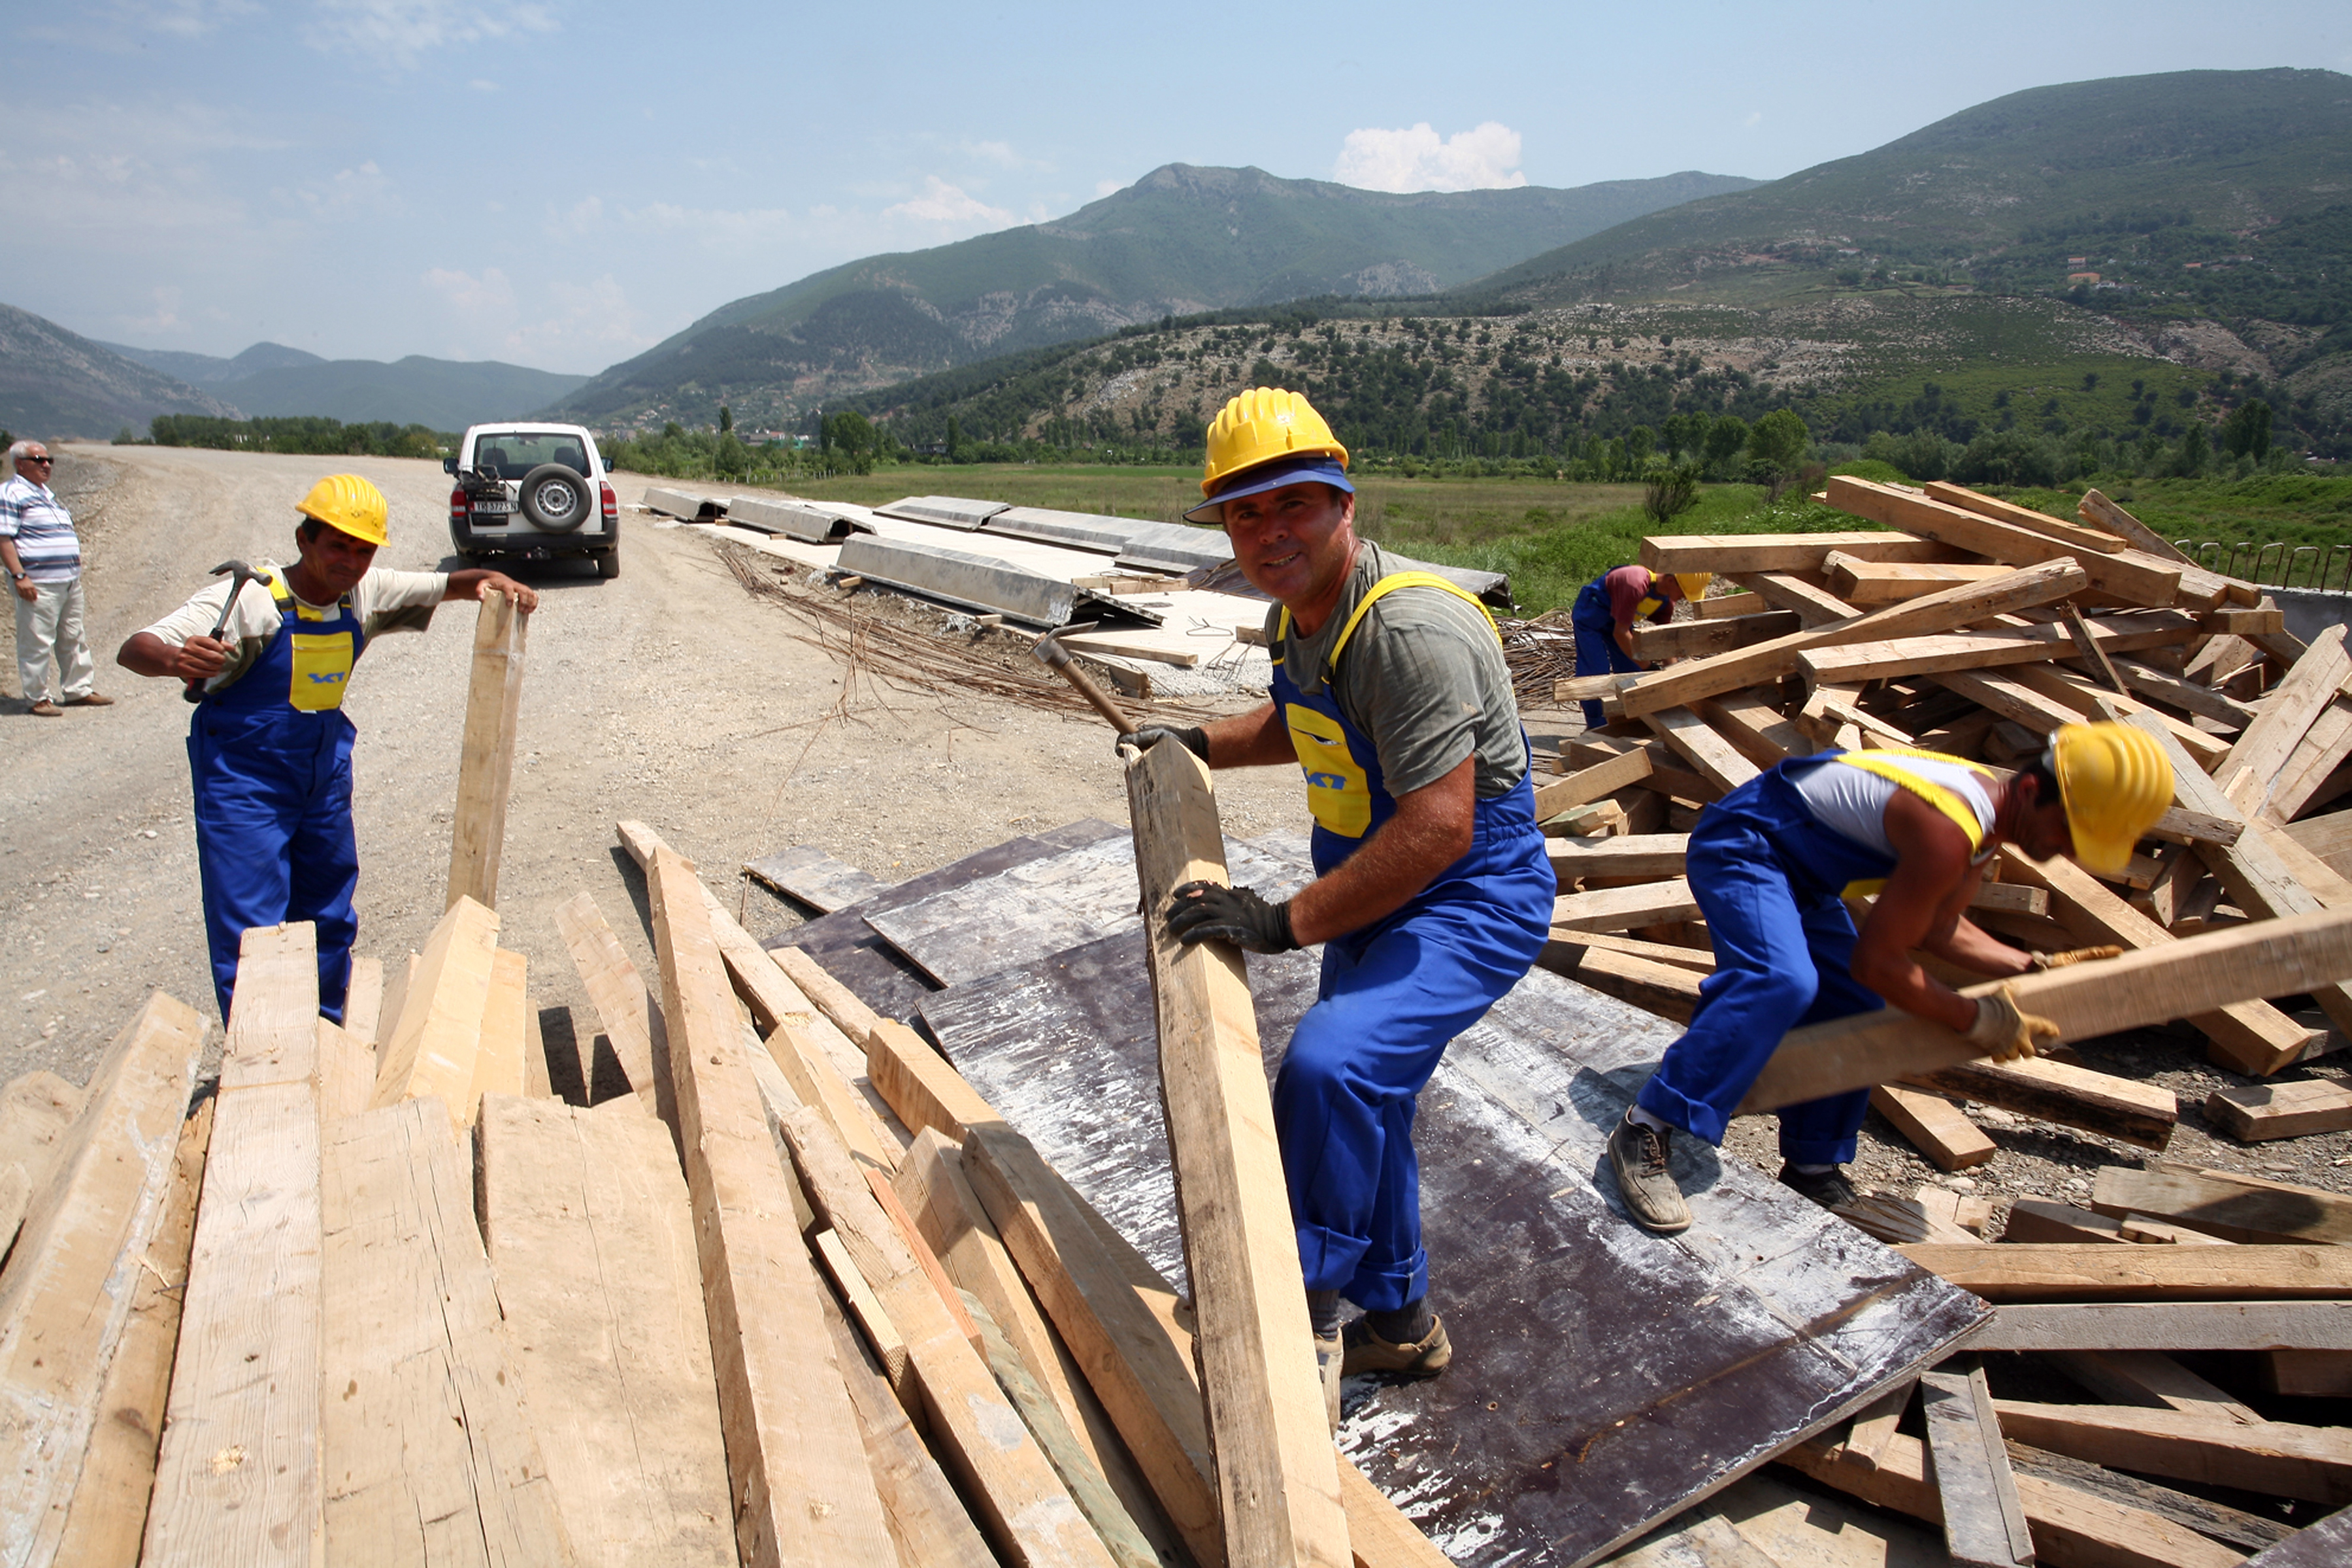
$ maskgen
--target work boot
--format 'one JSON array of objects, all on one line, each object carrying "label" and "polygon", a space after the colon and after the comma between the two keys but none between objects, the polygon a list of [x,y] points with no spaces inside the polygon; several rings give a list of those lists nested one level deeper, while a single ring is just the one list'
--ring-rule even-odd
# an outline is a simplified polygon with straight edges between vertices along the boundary
[{"label": "work boot", "polygon": [[1669,1133],[1634,1121],[1629,1112],[1610,1135],[1609,1158],[1627,1210],[1639,1225],[1657,1234],[1674,1234],[1689,1228],[1691,1214],[1670,1168]]},{"label": "work boot", "polygon": [[1314,1341],[1318,1370],[1324,1399],[1328,1425],[1331,1434],[1336,1437],[1341,1416],[1341,1397],[1346,1352],[1342,1336],[1327,1339],[1318,1337]]},{"label": "work boot", "polygon": [[37,716],[62,716],[62,709],[56,704],[44,698],[34,701],[28,711],[30,715]]},{"label": "work boot", "polygon": [[1809,1174],[1798,1171],[1793,1163],[1785,1163],[1778,1177],[1780,1183],[1826,1209],[1835,1209],[1857,1200],[1860,1195],[1846,1176],[1843,1166],[1835,1166],[1825,1171]]},{"label": "work boot", "polygon": [[79,696],[66,699],[64,706],[112,706],[117,699],[93,692]]},{"label": "work boot", "polygon": [[1416,1343],[1396,1343],[1382,1338],[1365,1319],[1359,1319],[1348,1325],[1342,1336],[1345,1350],[1341,1374],[1386,1373],[1418,1378],[1436,1375],[1446,1368],[1451,1359],[1450,1340],[1440,1318],[1432,1317],[1429,1329]]}]

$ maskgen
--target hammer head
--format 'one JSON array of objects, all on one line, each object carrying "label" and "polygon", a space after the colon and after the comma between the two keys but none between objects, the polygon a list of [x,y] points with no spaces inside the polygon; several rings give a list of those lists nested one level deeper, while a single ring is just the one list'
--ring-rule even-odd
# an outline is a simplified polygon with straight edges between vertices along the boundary
[{"label": "hammer head", "polygon": [[233,572],[242,577],[255,578],[259,575],[244,559],[231,559],[213,568],[208,575],[218,576]]},{"label": "hammer head", "polygon": [[1058,670],[1071,664],[1074,655],[1055,640],[1060,636],[1089,631],[1098,624],[1098,621],[1062,626],[1049,630],[1041,635],[1032,646],[1032,654],[1049,666]]}]

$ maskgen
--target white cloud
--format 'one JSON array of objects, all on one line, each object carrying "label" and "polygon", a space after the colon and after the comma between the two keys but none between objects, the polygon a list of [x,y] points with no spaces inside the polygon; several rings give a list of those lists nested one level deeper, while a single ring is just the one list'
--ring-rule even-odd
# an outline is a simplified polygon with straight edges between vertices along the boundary
[{"label": "white cloud", "polygon": [[128,25],[183,38],[196,38],[231,23],[260,15],[263,7],[253,0],[121,0],[115,8]]},{"label": "white cloud", "polygon": [[144,316],[124,315],[117,318],[125,335],[154,337],[182,331],[186,326],[178,314],[182,300],[182,290],[174,287],[158,287],[150,293],[155,306],[153,313]]},{"label": "white cloud", "polygon": [[1522,141],[1520,134],[1497,122],[1489,121],[1442,140],[1426,121],[1406,129],[1358,129],[1348,133],[1334,168],[1334,180],[1360,189],[1401,193],[1428,191],[1451,192],[1526,185],[1526,175],[1518,171]]},{"label": "white cloud", "polygon": [[425,287],[457,309],[467,313],[511,310],[515,299],[511,285],[503,270],[495,267],[485,269],[478,277],[458,269],[429,268],[421,277]]},{"label": "white cloud", "polygon": [[323,52],[346,54],[410,68],[425,57],[469,44],[556,31],[559,26],[552,5],[530,0],[502,6],[475,5],[461,0],[319,0],[314,19],[302,30],[306,42]]},{"label": "white cloud", "polygon": [[1013,225],[1020,221],[1010,212],[990,206],[932,174],[926,177],[926,191],[920,195],[882,209],[883,218],[905,218],[929,224],[950,225],[978,232]]},{"label": "white cloud", "polygon": [[299,202],[315,220],[330,221],[391,215],[400,208],[389,179],[372,160],[352,168],[342,169],[328,179],[309,182],[291,192],[292,199]]},{"label": "white cloud", "polygon": [[1114,178],[1107,178],[1097,182],[1095,187],[1095,193],[1097,199],[1107,197],[1125,188],[1125,183]]}]

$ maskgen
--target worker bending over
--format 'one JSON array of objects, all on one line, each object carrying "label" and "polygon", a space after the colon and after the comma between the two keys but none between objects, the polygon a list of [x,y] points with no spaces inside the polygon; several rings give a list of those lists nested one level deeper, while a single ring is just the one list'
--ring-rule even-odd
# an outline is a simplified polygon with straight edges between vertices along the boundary
[{"label": "worker bending over", "polygon": [[[2005,842],[2041,861],[2068,850],[2091,872],[2114,876],[2174,797],[2170,762],[2155,739],[2128,726],[2103,723],[2061,727],[2037,761],[2001,782],[1960,758],[1904,748],[1831,753],[1785,761],[1706,807],[1688,841],[1685,871],[1717,957],[1689,1029],[1672,1045],[1609,1141],[1610,1161],[1627,1209],[1639,1224],[1664,1234],[1687,1228],[1691,1214],[1670,1167],[1670,1133],[1679,1129],[1719,1145],[1730,1119],[1788,1030],[1879,1009],[1887,1003],[1951,1029],[1998,1061],[2032,1053],[2058,1026],[2021,1011],[2008,985],[1983,998],[1966,998],[1929,975],[1910,956],[1914,948],[1990,978],[2118,954],[2115,946],[2034,956],[1999,942],[1964,917],[1988,860]],[[1852,1159],[1870,1093],[1858,1090],[1780,1109],[1781,1182],[1828,1207],[1856,1196],[1839,1167]],[[1858,935],[1843,898],[1877,894]]]},{"label": "worker bending over", "polygon": [[[1632,632],[1641,621],[1662,624],[1671,621],[1675,603],[1704,596],[1711,573],[1660,574],[1636,563],[1617,568],[1587,583],[1578,595],[1571,615],[1575,650],[1575,674],[1579,676],[1636,673],[1646,667],[1633,653]],[[1601,701],[1591,698],[1581,703],[1588,728],[1598,728],[1605,722]]]},{"label": "worker bending over", "polygon": [[[1405,570],[1356,534],[1347,451],[1302,395],[1262,387],[1236,395],[1209,426],[1202,505],[1187,520],[1222,522],[1244,577],[1279,603],[1267,623],[1273,699],[1253,712],[1193,729],[1145,729],[1139,745],[1181,741],[1214,768],[1296,762],[1305,770],[1316,879],[1289,901],[1272,904],[1250,890],[1192,882],[1174,890],[1169,927],[1186,942],[1222,939],[1259,953],[1323,945],[1319,998],[1298,1024],[1276,1078],[1274,1109],[1329,1418],[1337,1429],[1340,1375],[1368,1370],[1433,1375],[1450,1361],[1450,1339],[1430,1307],[1412,1129],[1417,1099],[1446,1046],[1526,975],[1544,942],[1556,884],[1533,814],[1528,748],[1496,628],[1472,595],[1433,573]],[[1341,1335],[1342,1298],[1367,1309]]]},{"label": "worker bending over", "polygon": [[497,571],[402,572],[371,566],[387,535],[388,502],[372,483],[355,475],[321,479],[298,505],[297,563],[209,584],[167,617],[131,636],[118,652],[118,663],[139,674],[203,683],[187,740],[210,958],[222,1019],[227,1020],[244,930],[300,920],[316,924],[320,1013],[340,1023],[349,979],[358,866],[352,813],[353,726],[341,710],[350,673],[367,643],[385,632],[425,631],[437,604],[493,590],[511,595],[525,612],[536,608],[537,593]]}]

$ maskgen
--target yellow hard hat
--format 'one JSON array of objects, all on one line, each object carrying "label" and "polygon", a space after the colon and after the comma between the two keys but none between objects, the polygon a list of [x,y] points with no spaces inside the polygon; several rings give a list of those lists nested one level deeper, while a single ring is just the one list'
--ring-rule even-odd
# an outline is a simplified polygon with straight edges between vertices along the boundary
[{"label": "yellow hard hat", "polygon": [[2056,778],[2073,840],[2075,859],[2094,873],[2113,875],[2126,868],[2137,842],[2174,802],[2174,778],[2170,759],[2157,740],[2136,727],[2111,722],[2064,725],[2053,733],[2044,760]]},{"label": "yellow hard hat", "polygon": [[373,483],[357,475],[339,474],[320,480],[298,505],[298,511],[344,534],[379,547],[386,543],[388,536],[388,500]]},{"label": "yellow hard hat", "polygon": [[1236,474],[1272,461],[1318,455],[1334,458],[1344,472],[1349,456],[1327,423],[1302,394],[1279,389],[1252,388],[1232,397],[1212,422],[1206,434],[1206,458],[1201,487],[1204,497],[1214,496],[1218,487]]},{"label": "yellow hard hat", "polygon": [[1696,601],[1704,597],[1712,579],[1712,574],[1705,572],[1673,573],[1685,600]]}]

